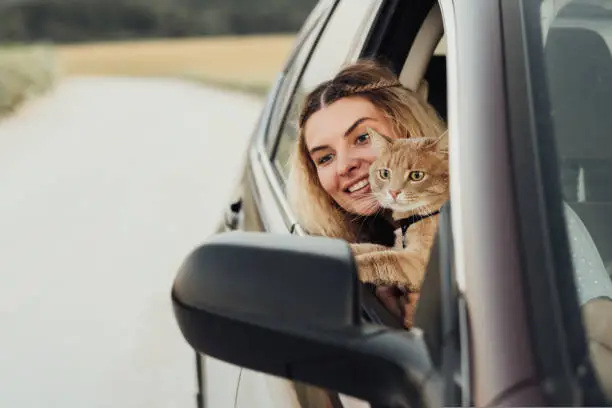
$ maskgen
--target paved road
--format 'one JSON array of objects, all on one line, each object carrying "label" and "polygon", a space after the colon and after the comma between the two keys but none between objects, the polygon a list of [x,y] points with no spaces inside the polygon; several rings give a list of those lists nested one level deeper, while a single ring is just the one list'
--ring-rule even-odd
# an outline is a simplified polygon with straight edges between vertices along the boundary
[{"label": "paved road", "polygon": [[174,273],[185,255],[209,234],[229,195],[246,142],[261,107],[260,100],[170,80],[82,78],[67,80],[51,95],[30,104],[16,116],[0,124],[0,408],[71,408],[96,407],[121,408],[192,407],[195,382],[192,355],[174,323],[169,301],[169,292]]}]

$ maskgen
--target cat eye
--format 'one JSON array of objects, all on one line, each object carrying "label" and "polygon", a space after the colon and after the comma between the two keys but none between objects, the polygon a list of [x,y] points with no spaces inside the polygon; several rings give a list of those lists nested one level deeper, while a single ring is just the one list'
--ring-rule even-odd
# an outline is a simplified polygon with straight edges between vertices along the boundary
[{"label": "cat eye", "polygon": [[425,172],[421,171],[411,171],[409,174],[409,179],[412,181],[418,182],[423,180],[425,176]]},{"label": "cat eye", "polygon": [[383,168],[384,169],[380,169],[378,172],[379,177],[383,180],[386,180],[390,178],[390,175],[391,173],[389,169]]}]

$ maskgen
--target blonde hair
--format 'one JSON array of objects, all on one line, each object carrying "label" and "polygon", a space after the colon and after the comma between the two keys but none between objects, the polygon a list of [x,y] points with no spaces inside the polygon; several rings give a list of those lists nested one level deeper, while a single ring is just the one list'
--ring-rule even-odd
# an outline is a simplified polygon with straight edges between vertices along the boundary
[{"label": "blonde hair", "polygon": [[359,96],[366,99],[383,112],[391,122],[394,130],[399,137],[422,137],[442,134],[447,127],[432,106],[427,103],[425,96],[403,87],[391,70],[371,60],[361,60],[344,68],[332,79],[321,84],[306,96],[299,119],[299,136],[292,155],[288,186],[288,199],[301,227],[309,234],[345,239],[350,242],[356,242],[359,238],[353,221],[356,216],[348,213],[337,204],[321,186],[315,166],[310,157],[305,143],[304,126],[312,114],[340,99],[351,96]]}]

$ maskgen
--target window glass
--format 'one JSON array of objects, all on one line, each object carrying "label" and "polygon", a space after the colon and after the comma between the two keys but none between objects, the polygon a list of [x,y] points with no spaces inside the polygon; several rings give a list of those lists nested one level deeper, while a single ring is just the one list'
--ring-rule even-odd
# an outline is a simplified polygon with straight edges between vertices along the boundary
[{"label": "window glass", "polygon": [[320,38],[294,92],[293,98],[280,131],[280,138],[274,160],[283,178],[288,175],[288,167],[290,154],[298,136],[298,117],[306,94],[312,90],[320,83],[333,77],[347,61],[354,47],[358,45],[359,41],[369,28],[364,26],[364,22],[368,21],[382,1],[378,0],[343,0],[338,4]]},{"label": "window glass", "polygon": [[316,15],[316,19],[311,25],[309,31],[305,35],[298,47],[299,47],[284,75],[283,82],[279,89],[271,116],[268,130],[267,139],[274,139],[270,142],[274,143],[279,124],[282,119],[287,100],[291,97],[291,91],[295,83],[298,79],[302,68],[310,53],[323,24],[327,13],[325,10]]},{"label": "window glass", "polygon": [[[609,111],[612,104],[612,1],[563,0],[559,1],[544,1],[541,8],[542,42],[551,110],[548,114],[552,119],[555,140],[560,162],[560,175],[564,200],[568,205],[571,216],[579,224],[575,225],[568,221],[570,234],[575,233],[584,225],[593,241],[605,275],[612,275],[612,116]],[[603,277],[592,287],[596,280],[579,285],[580,297],[583,302],[599,293],[612,295],[612,284]],[[574,258],[575,263],[580,264],[580,258]]]},{"label": "window glass", "polygon": [[540,15],[533,19],[526,15],[526,21],[539,21],[541,30],[525,30],[537,34],[528,39],[531,45],[541,46],[545,64],[546,84],[532,80],[535,95],[547,92],[551,111],[543,111],[534,103],[536,117],[549,116],[552,121],[552,128],[559,161],[559,177],[562,189],[566,222],[576,286],[582,311],[593,364],[605,392],[612,400],[612,139],[612,19],[612,0],[542,0],[540,8],[529,7],[530,12],[539,11]]}]

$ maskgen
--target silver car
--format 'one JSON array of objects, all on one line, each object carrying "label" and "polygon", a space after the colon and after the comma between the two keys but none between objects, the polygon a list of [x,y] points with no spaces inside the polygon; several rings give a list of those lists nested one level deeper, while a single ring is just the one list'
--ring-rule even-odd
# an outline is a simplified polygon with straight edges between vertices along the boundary
[{"label": "silver car", "polygon": [[[195,350],[199,407],[218,408],[485,406],[608,405],[612,398],[612,53],[612,0],[394,0],[320,0],[296,39],[295,47],[270,94],[247,152],[243,177],[216,234],[186,257],[171,291],[177,322],[188,344]],[[304,95],[320,82],[331,78],[345,63],[372,56],[390,65],[405,86],[414,89],[424,77],[429,83],[429,101],[449,124],[450,144],[451,199],[443,210],[413,329],[404,331],[357,279],[354,261],[345,241],[304,236],[285,199],[288,156],[297,136],[297,114]]]}]

